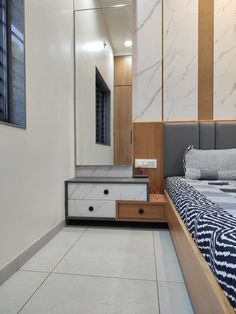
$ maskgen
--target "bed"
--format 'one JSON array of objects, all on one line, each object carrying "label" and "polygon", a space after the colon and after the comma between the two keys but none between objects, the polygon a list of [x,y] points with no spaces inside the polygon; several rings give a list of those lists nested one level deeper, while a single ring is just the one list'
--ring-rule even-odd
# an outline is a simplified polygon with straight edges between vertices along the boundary
[{"label": "bed", "polygon": [[236,148],[236,122],[188,122],[184,123],[164,123],[164,171],[166,179],[166,188],[165,192],[169,201],[167,216],[169,227],[194,309],[196,313],[234,313],[236,308],[236,181],[227,181],[187,180],[183,178],[183,157],[184,151],[188,145],[194,145],[195,148],[208,150]]}]

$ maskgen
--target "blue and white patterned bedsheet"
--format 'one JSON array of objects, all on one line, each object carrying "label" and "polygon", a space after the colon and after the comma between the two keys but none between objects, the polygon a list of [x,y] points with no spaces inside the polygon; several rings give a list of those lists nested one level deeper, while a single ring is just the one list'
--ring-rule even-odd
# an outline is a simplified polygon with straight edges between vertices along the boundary
[{"label": "blue and white patterned bedsheet", "polygon": [[229,202],[222,201],[223,194],[218,199],[216,195],[218,192],[227,194],[219,189],[223,186],[212,187],[208,188],[209,184],[205,181],[198,181],[193,182],[180,177],[171,177],[166,180],[166,189],[171,198],[183,221],[187,227],[193,239],[199,248],[216,277],[216,278],[233,307],[236,311],[236,218],[230,212],[234,210],[231,206],[225,205],[223,209],[221,204],[229,204],[234,199],[234,195],[229,195],[231,200],[228,199]]},{"label": "blue and white patterned bedsheet", "polygon": [[226,210],[231,214],[236,217],[236,181],[215,181],[197,180],[181,179],[183,180],[192,186],[198,191],[201,193],[214,203],[220,207]]}]

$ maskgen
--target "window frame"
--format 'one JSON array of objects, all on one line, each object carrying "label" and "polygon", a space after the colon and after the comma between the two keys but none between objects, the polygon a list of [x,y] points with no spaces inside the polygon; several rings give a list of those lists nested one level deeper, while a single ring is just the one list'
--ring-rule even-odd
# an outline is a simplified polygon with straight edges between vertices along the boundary
[{"label": "window frame", "polygon": [[[95,144],[98,145],[107,146],[111,146],[111,91],[105,81],[102,75],[97,66],[95,66]],[[104,108],[104,112],[105,120],[102,126],[105,136],[104,135],[105,141],[103,142],[97,141],[97,89],[99,85],[99,90],[104,93],[106,98],[105,100],[105,104],[103,104]]]},{"label": "window frame", "polygon": [[[26,102],[26,51],[25,46],[26,48],[25,23],[25,0],[23,0],[23,30],[24,42],[23,46],[24,64],[23,66],[24,72],[24,122],[22,125],[11,122],[11,118],[10,117],[11,113],[12,98],[12,94],[10,86],[11,86],[11,62],[9,62],[11,53],[11,48],[12,44],[10,39],[9,41],[9,33],[11,36],[11,19],[9,18],[10,12],[9,8],[10,4],[10,0],[0,0],[0,5],[6,7],[7,11],[5,15],[6,19],[6,25],[5,36],[7,51],[7,57],[6,64],[7,68],[5,78],[7,82],[5,87],[7,87],[3,89],[6,90],[7,106],[6,104],[8,114],[8,118],[5,121],[0,119],[0,125],[2,125],[21,129],[26,130],[27,126]],[[0,9],[0,14],[3,14],[2,9]]]}]

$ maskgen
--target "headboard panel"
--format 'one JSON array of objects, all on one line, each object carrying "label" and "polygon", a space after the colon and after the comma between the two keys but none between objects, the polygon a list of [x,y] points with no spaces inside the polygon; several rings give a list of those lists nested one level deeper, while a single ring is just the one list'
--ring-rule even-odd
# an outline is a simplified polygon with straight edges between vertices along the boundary
[{"label": "headboard panel", "polygon": [[188,145],[194,145],[194,147],[199,148],[199,122],[188,122],[184,123],[164,123],[164,173],[165,177],[177,175],[175,176],[180,176],[184,175],[182,165],[183,157],[183,153]]},{"label": "headboard panel", "polygon": [[213,122],[200,122],[199,125],[199,148],[202,149],[215,149],[215,123]]},{"label": "headboard panel", "polygon": [[164,177],[175,176],[180,176],[184,175],[183,168],[183,155],[186,148],[191,145],[198,149],[219,149],[236,148],[236,122],[182,122],[178,123],[168,122],[164,122]]},{"label": "headboard panel", "polygon": [[216,144],[215,148],[217,149],[236,148],[236,122],[217,122],[215,123],[216,127]]}]

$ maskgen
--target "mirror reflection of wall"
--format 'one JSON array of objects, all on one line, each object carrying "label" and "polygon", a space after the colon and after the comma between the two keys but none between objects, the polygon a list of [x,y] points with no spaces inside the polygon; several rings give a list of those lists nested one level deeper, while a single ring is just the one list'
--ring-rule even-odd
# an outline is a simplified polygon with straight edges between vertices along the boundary
[{"label": "mirror reflection of wall", "polygon": [[81,6],[84,2],[88,2],[88,8],[95,8],[97,9],[79,10],[75,12],[75,64],[76,68],[75,77],[76,109],[76,165],[126,165],[132,163],[132,145],[131,141],[132,119],[132,58],[131,53],[132,49],[131,32],[131,6],[126,4],[123,6],[108,6],[104,7],[106,0],[89,1],[80,1]]}]

